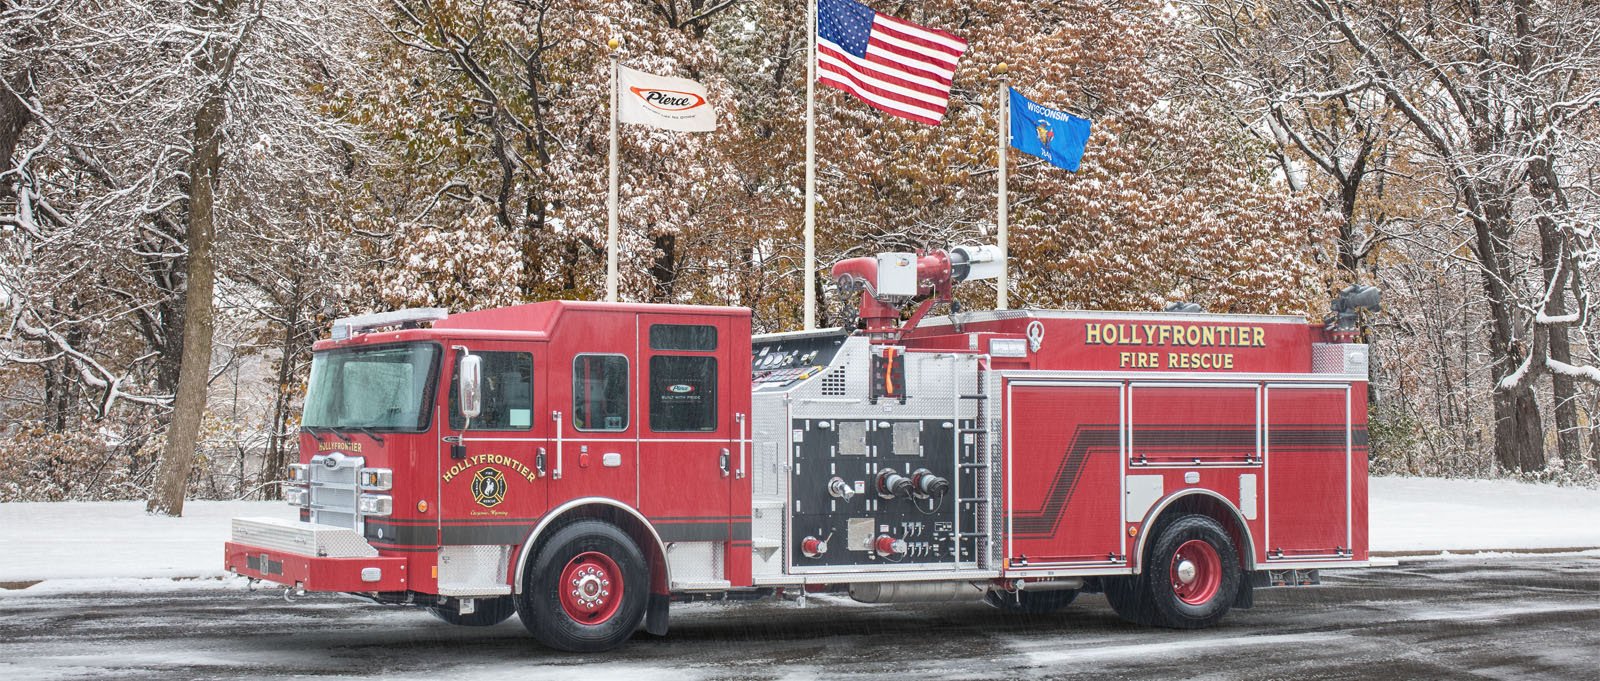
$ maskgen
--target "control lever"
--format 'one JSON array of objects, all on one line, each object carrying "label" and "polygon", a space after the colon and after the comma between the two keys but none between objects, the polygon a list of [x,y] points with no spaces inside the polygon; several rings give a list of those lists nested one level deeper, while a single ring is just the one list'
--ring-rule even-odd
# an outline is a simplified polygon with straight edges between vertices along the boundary
[{"label": "control lever", "polygon": [[841,499],[847,502],[851,500],[855,493],[849,484],[840,477],[835,476],[828,482],[828,490],[831,496]]}]

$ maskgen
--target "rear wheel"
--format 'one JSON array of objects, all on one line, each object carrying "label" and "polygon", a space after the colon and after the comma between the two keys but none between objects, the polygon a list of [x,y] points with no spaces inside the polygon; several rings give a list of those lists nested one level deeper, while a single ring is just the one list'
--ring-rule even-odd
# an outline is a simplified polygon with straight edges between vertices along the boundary
[{"label": "rear wheel", "polygon": [[1102,579],[1105,594],[1114,611],[1125,620],[1139,624],[1194,629],[1212,626],[1226,614],[1241,588],[1242,578],[1237,551],[1227,533],[1215,519],[1201,515],[1186,515],[1161,528],[1141,575]]},{"label": "rear wheel", "polygon": [[1148,626],[1154,624],[1154,611],[1149,602],[1146,586],[1141,576],[1136,575],[1127,577],[1109,577],[1101,578],[1103,590],[1108,602],[1116,614],[1125,620],[1139,625]]},{"label": "rear wheel", "polygon": [[1180,518],[1162,531],[1150,556],[1145,572],[1149,601],[1159,624],[1176,628],[1202,628],[1212,626],[1226,614],[1236,597],[1242,581],[1237,551],[1227,533],[1217,521],[1207,516],[1191,515]]},{"label": "rear wheel", "polygon": [[494,625],[504,621],[515,613],[515,602],[511,596],[476,599],[474,612],[464,615],[460,613],[458,607],[440,606],[428,607],[429,611],[440,620],[456,625],[481,627]]},{"label": "rear wheel", "polygon": [[1049,614],[1066,607],[1074,601],[1078,593],[1074,588],[1067,590],[1035,591],[1022,590],[1013,592],[999,591],[990,591],[985,596],[985,601],[1003,611],[1018,614]]},{"label": "rear wheel", "polygon": [[644,617],[648,593],[648,572],[643,554],[627,534],[611,524],[595,520],[582,520],[558,529],[544,542],[527,569],[523,591],[517,599],[517,609],[525,625],[538,641],[552,648],[573,652],[599,652],[617,647],[633,634]]}]

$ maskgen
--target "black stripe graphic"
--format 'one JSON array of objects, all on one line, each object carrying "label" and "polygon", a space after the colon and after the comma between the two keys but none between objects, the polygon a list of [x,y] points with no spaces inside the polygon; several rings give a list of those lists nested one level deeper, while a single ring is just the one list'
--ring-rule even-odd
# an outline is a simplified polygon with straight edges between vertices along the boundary
[{"label": "black stripe graphic", "polygon": [[[1117,450],[1119,426],[1108,424],[1085,424],[1077,427],[1052,477],[1051,484],[1039,509],[1012,512],[1012,528],[1016,536],[1036,538],[1053,536],[1075,491],[1092,450]],[[1246,448],[1254,452],[1256,440],[1256,428],[1221,429],[1214,426],[1186,425],[1164,425],[1157,427],[1135,427],[1132,432],[1133,442],[1139,453],[1170,453],[1174,448],[1183,452]],[[1279,453],[1344,447],[1346,434],[1343,425],[1296,425],[1268,429],[1269,449]],[[1366,447],[1368,433],[1363,425],[1352,429],[1350,439],[1354,447]]]},{"label": "black stripe graphic", "polygon": [[1057,468],[1041,508],[1036,511],[1012,514],[1012,525],[1014,533],[1019,536],[1051,536],[1059,523],[1065,508],[1074,492],[1091,448],[1110,449],[1115,453],[1119,445],[1119,427],[1115,425],[1095,424],[1077,426],[1066,452]]}]

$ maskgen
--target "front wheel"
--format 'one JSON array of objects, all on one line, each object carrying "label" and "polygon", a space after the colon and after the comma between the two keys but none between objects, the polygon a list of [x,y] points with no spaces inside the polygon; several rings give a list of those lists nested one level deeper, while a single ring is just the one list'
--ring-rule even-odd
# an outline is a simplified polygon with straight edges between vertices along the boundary
[{"label": "front wheel", "polygon": [[596,520],[582,520],[562,527],[544,542],[527,569],[523,591],[517,599],[517,609],[524,624],[538,641],[552,648],[572,652],[600,652],[620,646],[637,628],[645,613],[649,587],[648,572],[643,554],[629,536],[613,525]]}]

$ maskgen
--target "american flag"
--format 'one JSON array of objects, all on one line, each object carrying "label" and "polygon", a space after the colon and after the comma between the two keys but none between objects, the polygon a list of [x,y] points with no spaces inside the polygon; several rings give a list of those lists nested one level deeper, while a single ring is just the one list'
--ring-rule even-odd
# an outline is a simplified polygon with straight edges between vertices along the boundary
[{"label": "american flag", "polygon": [[854,0],[817,0],[817,65],[819,82],[855,95],[869,105],[890,114],[930,125],[938,125],[946,112],[952,80],[958,59],[966,49],[968,42],[947,32],[922,26],[880,13]]}]

